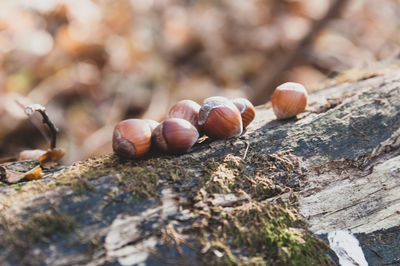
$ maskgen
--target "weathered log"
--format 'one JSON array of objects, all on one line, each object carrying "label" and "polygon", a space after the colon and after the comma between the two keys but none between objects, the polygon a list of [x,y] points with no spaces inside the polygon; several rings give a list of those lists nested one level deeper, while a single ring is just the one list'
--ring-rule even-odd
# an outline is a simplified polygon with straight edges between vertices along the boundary
[{"label": "weathered log", "polygon": [[[205,140],[195,145],[190,153],[179,156],[152,154],[145,159],[132,161],[122,160],[113,155],[89,159],[48,175],[44,179],[13,185],[0,184],[0,259],[4,265],[21,264],[75,265],[130,264],[143,263],[148,265],[257,264],[329,265],[335,263],[334,256],[326,244],[317,238],[333,230],[350,229],[359,239],[369,264],[374,265],[399,262],[400,252],[400,67],[394,64],[361,76],[341,76],[341,82],[311,94],[307,111],[297,118],[284,121],[276,121],[270,107],[258,107],[255,121],[241,137],[225,140]],[[344,77],[350,78],[346,83]]]}]

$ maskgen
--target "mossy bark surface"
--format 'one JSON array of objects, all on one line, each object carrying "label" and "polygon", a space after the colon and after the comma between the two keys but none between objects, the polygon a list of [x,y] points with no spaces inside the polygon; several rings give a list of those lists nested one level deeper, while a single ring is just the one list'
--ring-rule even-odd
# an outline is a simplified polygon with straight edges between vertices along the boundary
[{"label": "mossy bark surface", "polygon": [[256,119],[242,136],[226,140],[205,139],[194,146],[190,153],[178,156],[151,154],[142,160],[124,160],[112,155],[89,159],[46,175],[43,179],[21,183],[16,185],[0,184],[0,259],[5,265],[22,264],[65,265],[111,265],[143,263],[150,265],[211,265],[294,265],[335,265],[334,256],[327,245],[317,237],[333,230],[348,229],[357,234],[369,262],[373,265],[392,263],[400,256],[399,229],[400,185],[400,67],[394,64],[370,71],[342,75],[337,83],[311,94],[307,111],[296,118],[283,121],[275,120],[272,109],[267,107],[257,107]]}]

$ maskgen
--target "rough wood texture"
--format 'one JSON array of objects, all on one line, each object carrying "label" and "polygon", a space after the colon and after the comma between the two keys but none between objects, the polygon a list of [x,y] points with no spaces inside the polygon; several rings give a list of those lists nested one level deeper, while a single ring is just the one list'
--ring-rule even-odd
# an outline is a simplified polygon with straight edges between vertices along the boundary
[{"label": "rough wood texture", "polygon": [[[0,188],[0,258],[6,266],[18,263],[60,265],[86,264],[101,265],[106,263],[127,265],[143,262],[149,265],[169,264],[202,265],[212,261],[217,264],[266,263],[278,264],[305,263],[332,264],[321,255],[326,248],[306,231],[292,206],[296,206],[308,223],[311,231],[322,236],[332,230],[349,229],[358,236],[370,265],[393,263],[400,257],[400,129],[400,67],[393,65],[366,76],[360,76],[311,94],[307,111],[296,119],[275,121],[271,108],[258,107],[255,120],[243,136],[227,140],[214,141],[207,139],[196,145],[191,153],[180,156],[165,156],[154,154],[143,160],[124,161],[110,155],[78,163],[61,171],[51,174],[42,180],[11,186],[3,184]],[[243,159],[247,145],[249,150]]]}]

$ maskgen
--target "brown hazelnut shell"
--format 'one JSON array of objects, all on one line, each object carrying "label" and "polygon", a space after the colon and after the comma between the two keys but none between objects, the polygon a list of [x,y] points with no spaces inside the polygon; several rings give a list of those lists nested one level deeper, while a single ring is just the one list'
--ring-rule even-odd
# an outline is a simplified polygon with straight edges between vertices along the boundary
[{"label": "brown hazelnut shell", "polygon": [[245,128],[254,120],[255,116],[255,108],[254,106],[248,99],[244,98],[236,98],[232,100],[232,101],[239,110],[240,113],[242,118],[243,128]]},{"label": "brown hazelnut shell", "polygon": [[162,122],[157,126],[153,132],[153,141],[157,147],[161,150],[165,152],[177,154],[186,152],[195,144],[199,137],[199,134],[197,130],[189,121],[179,118],[168,118]]},{"label": "brown hazelnut shell", "polygon": [[153,131],[160,123],[154,120],[150,119],[143,119],[150,127],[151,131],[153,132]]},{"label": "brown hazelnut shell", "polygon": [[232,102],[227,99],[223,97],[216,96],[205,99],[201,108],[199,112],[199,124],[202,128],[206,135],[212,138],[221,139],[229,138],[240,135],[242,132],[243,127],[241,115],[238,109]]},{"label": "brown hazelnut shell", "polygon": [[278,120],[279,119],[285,119],[293,117],[303,112],[307,105],[307,99],[308,97],[307,92],[303,85],[297,83],[291,82],[287,82],[277,87],[273,94],[271,99],[272,103],[273,110]]},{"label": "brown hazelnut shell", "polygon": [[168,113],[168,118],[180,118],[188,121],[199,130],[198,120],[199,112],[201,106],[197,103],[191,100],[181,100],[175,104],[171,107]]},{"label": "brown hazelnut shell", "polygon": [[144,155],[149,151],[151,144],[151,129],[147,122],[143,120],[139,119],[128,119],[122,121],[118,123],[114,129],[113,136],[113,141],[112,145],[115,153],[122,157],[129,158],[136,158],[140,157]]}]

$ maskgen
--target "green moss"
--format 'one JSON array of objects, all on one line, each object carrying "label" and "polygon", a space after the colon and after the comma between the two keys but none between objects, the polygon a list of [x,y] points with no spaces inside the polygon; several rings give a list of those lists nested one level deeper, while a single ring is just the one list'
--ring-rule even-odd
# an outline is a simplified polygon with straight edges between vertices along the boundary
[{"label": "green moss", "polygon": [[[218,265],[327,265],[332,264],[326,255],[328,248],[320,241],[311,235],[294,208],[296,203],[292,197],[290,202],[282,202],[278,205],[272,205],[267,199],[297,189],[292,177],[299,178],[302,174],[300,161],[288,152],[269,155],[255,155],[250,153],[245,161],[239,157],[228,155],[221,159],[210,159],[205,162],[185,159],[181,162],[168,156],[154,157],[143,160],[123,160],[113,155],[103,156],[76,163],[57,174],[52,182],[43,184],[44,188],[49,190],[59,186],[71,186],[75,192],[84,193],[90,191],[96,193],[94,181],[99,178],[109,176],[111,182],[119,188],[108,192],[111,198],[127,192],[135,198],[159,197],[160,185],[164,186],[169,184],[175,188],[176,192],[194,196],[193,205],[201,201],[200,207],[186,206],[193,220],[192,229],[187,236],[202,247],[210,247],[200,258],[206,265],[211,261]],[[74,229],[73,221],[65,215],[41,213],[25,222],[12,222],[11,230],[5,229],[7,237],[4,242],[13,246],[22,251],[30,248],[37,242],[45,242],[58,232],[69,232]],[[228,207],[216,206],[211,200],[216,193],[243,195],[247,194],[249,201],[236,203]],[[185,237],[170,230],[169,236],[174,238],[170,243],[178,246]],[[187,174],[192,170],[197,174],[202,167],[204,176]],[[183,167],[189,165],[188,171]]]},{"label": "green moss", "polygon": [[76,163],[59,173],[55,182],[56,185],[66,185],[70,186],[77,192],[82,192],[89,191],[96,192],[90,181],[105,176],[113,176],[120,188],[126,192],[131,192],[133,197],[140,197],[144,198],[157,196],[157,190],[160,179],[173,183],[184,179],[187,175],[185,170],[177,164],[170,161],[168,156],[151,158],[144,160],[125,160],[113,155],[107,155]]},{"label": "green moss", "polygon": [[16,183],[18,184],[14,184],[10,185],[10,187],[16,190],[20,190],[25,184],[26,183]]},{"label": "green moss", "polygon": [[152,197],[157,195],[158,175],[153,169],[146,167],[146,168],[137,167],[133,168],[129,172],[125,172],[123,177],[119,180],[118,184],[124,191],[131,192],[133,197],[138,197],[145,198]]},{"label": "green moss", "polygon": [[116,172],[115,166],[118,166],[118,157],[111,155],[105,155],[83,161],[77,162],[66,168],[56,175],[56,181],[55,181],[57,185],[71,185],[79,179],[84,179],[89,180],[109,175]]},{"label": "green moss", "polygon": [[177,182],[183,180],[188,176],[186,171],[180,166],[176,164],[173,164],[167,161],[163,161],[164,163],[158,165],[158,169],[162,169],[163,170],[162,173],[167,180],[168,181],[172,183]]},{"label": "green moss", "polygon": [[77,179],[76,179],[70,183],[71,187],[75,192],[79,193],[83,193],[89,191],[96,192],[95,188],[94,187],[91,183],[83,178],[79,178]]},{"label": "green moss", "polygon": [[205,176],[206,182],[204,188],[208,193],[232,193],[235,189],[240,187],[239,185],[240,179],[244,173],[246,166],[240,158],[232,155],[227,155],[222,161],[218,162],[214,159],[210,160],[206,162],[205,170],[206,172]]},{"label": "green moss", "polygon": [[24,235],[31,239],[35,241],[47,241],[50,236],[54,234],[61,234],[71,232],[75,228],[75,224],[72,218],[68,216],[61,213],[36,213],[31,217],[29,218],[20,230]]},{"label": "green moss", "polygon": [[[305,229],[305,225],[295,211],[279,205],[273,205],[266,201],[260,203],[252,201],[246,204],[224,211],[211,213],[211,221],[219,221],[209,226],[202,231],[204,245],[208,240],[211,246],[204,259],[209,261],[211,260],[220,265],[242,265],[255,263],[259,265],[334,265],[326,254],[327,246],[321,241],[315,238]],[[218,251],[223,255],[220,257],[216,256],[214,250]]]},{"label": "green moss", "polygon": [[287,152],[283,152],[272,155],[253,155],[248,158],[252,167],[248,167],[247,163],[237,156],[229,155],[218,161],[213,159],[207,161],[204,168],[204,181],[205,179],[204,189],[209,193],[240,193],[244,192],[252,196],[252,198],[259,201],[279,194],[285,190],[288,177],[291,175],[301,176],[301,168],[300,163],[296,157]]},{"label": "green moss", "polygon": [[[296,201],[288,202],[282,201],[278,204],[272,204],[266,199],[296,189],[294,181],[291,188],[288,183],[293,176],[298,177],[302,175],[300,161],[288,152],[283,152],[278,154],[268,155],[258,155],[248,156],[248,164],[239,157],[228,155],[221,160],[211,159],[205,163],[204,172],[204,181],[198,191],[195,201],[202,201],[209,206],[196,212],[199,217],[193,226],[199,230],[200,245],[210,247],[203,258],[205,263],[212,261],[218,265],[334,265],[327,255],[329,248],[321,241],[308,232],[305,224],[294,208]],[[246,193],[251,200],[244,204],[227,208],[216,206],[207,199],[212,198],[214,193],[231,193],[239,195]],[[247,167],[249,163],[253,167]]]},{"label": "green moss", "polygon": [[13,256],[15,256],[15,252],[19,253],[24,252],[32,247],[35,243],[42,242],[48,242],[51,236],[56,235],[62,235],[71,232],[75,229],[75,224],[72,218],[64,214],[57,212],[49,213],[51,212],[45,212],[41,213],[36,213],[25,221],[3,217],[1,220],[0,227],[3,228],[2,236],[2,240],[0,244],[0,248],[11,248],[10,251],[13,251]]}]

